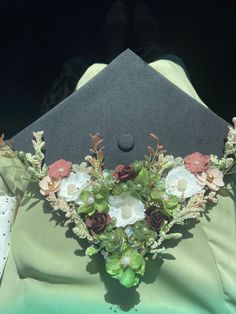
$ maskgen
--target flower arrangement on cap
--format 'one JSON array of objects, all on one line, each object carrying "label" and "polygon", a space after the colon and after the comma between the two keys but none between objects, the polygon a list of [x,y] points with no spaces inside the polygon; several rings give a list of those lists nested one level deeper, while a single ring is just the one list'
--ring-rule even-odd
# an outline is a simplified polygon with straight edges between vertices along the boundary
[{"label": "flower arrangement on cap", "polygon": [[47,167],[43,161],[44,157],[42,150],[44,146],[43,131],[34,133],[33,145],[35,149],[34,155],[20,151],[15,153],[25,165],[33,180],[38,180],[41,194],[51,205],[53,210],[62,210],[65,214],[67,225],[72,223],[74,233],[80,238],[86,238],[89,242],[85,253],[90,256],[100,252],[104,259],[106,272],[127,288],[138,285],[141,276],[145,273],[146,262],[150,257],[154,259],[165,252],[164,241],[181,238],[182,234],[173,232],[173,225],[183,225],[187,219],[197,219],[204,212],[207,202],[217,203],[216,193],[224,186],[223,176],[236,164],[236,118],[233,119],[234,127],[230,126],[223,156],[220,160],[216,155],[205,155],[199,152],[192,153],[184,157],[175,158],[171,155],[167,155],[156,134],[149,134],[155,142],[155,146],[148,146],[148,155],[141,161],[135,161],[129,165],[117,165],[114,170],[107,170],[103,168],[104,155],[101,138],[98,133],[94,135],[90,135],[93,143],[91,150],[93,156],[86,156],[85,161],[77,165],[62,159],[56,161]]}]

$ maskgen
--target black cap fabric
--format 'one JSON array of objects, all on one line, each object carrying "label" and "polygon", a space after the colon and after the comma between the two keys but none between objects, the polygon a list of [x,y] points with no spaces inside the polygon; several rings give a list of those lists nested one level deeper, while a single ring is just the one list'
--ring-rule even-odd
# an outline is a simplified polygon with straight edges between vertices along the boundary
[{"label": "black cap fabric", "polygon": [[[61,158],[77,163],[81,163],[89,152],[91,144],[89,133],[99,132],[104,141],[105,167],[109,169],[113,168],[118,164],[127,164],[137,159],[142,160],[147,151],[147,145],[153,143],[149,134],[154,133],[159,136],[160,142],[170,155],[183,156],[198,151],[204,154],[212,153],[221,157],[224,149],[224,141],[228,132],[228,123],[216,114],[200,104],[156,71],[130,50],[126,50],[109,64],[105,69],[78,90],[39,119],[14,136],[14,149],[33,152],[31,139],[33,131],[45,130],[46,152],[46,163],[49,164]],[[132,143],[124,143],[131,147],[123,150],[120,144],[128,136]]]}]

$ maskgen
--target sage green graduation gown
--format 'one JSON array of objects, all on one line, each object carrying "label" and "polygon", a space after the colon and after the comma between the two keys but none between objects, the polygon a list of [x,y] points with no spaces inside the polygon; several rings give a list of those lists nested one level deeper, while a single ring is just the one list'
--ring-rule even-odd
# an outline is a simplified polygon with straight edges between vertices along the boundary
[{"label": "sage green graduation gown", "polygon": [[20,199],[17,216],[13,228],[11,250],[5,269],[0,288],[0,314],[89,314],[93,313],[100,314],[116,313],[169,314],[236,314],[236,174],[227,175],[225,181],[229,192],[223,195],[218,195],[218,204],[207,207],[208,213],[201,218],[199,223],[181,227],[185,236],[180,242],[174,241],[168,247],[168,254],[164,261],[158,260],[148,262],[145,275],[137,288],[127,289],[121,286],[118,281],[112,279],[105,273],[103,257],[97,256],[92,259],[84,255],[85,242],[76,240],[68,228],[59,223],[60,219],[52,215],[50,206],[39,193],[38,185],[21,180],[24,170],[20,169],[21,163],[17,160],[6,158],[0,154],[0,190],[4,190],[10,195],[18,195],[19,187],[26,192]]}]

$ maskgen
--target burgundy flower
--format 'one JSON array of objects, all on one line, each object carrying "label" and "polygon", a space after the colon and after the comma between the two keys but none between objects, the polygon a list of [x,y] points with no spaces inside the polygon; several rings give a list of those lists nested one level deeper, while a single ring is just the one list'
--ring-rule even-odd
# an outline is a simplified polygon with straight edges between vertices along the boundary
[{"label": "burgundy flower", "polygon": [[91,216],[87,216],[85,220],[85,223],[90,230],[92,234],[93,235],[97,235],[95,234],[100,233],[105,230],[106,225],[110,223],[111,219],[109,215],[105,213],[96,213]]},{"label": "burgundy flower", "polygon": [[126,165],[118,165],[115,167],[115,171],[112,175],[120,181],[126,181],[135,177],[135,172],[133,168],[129,165],[125,166]]},{"label": "burgundy flower", "polygon": [[145,213],[146,215],[146,220],[149,225],[155,230],[159,230],[164,223],[165,220],[169,220],[168,219],[162,212],[160,212],[158,208],[154,206],[153,206],[148,209],[147,209]]}]

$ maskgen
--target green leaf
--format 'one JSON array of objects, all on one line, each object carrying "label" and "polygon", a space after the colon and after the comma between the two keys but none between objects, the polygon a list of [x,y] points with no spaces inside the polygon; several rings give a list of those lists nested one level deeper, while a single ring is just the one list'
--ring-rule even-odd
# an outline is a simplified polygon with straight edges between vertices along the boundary
[{"label": "green leaf", "polygon": [[118,184],[114,186],[112,190],[112,194],[115,196],[120,194],[123,193],[123,192],[120,185]]},{"label": "green leaf", "polygon": [[167,217],[171,217],[173,216],[173,212],[175,209],[180,207],[180,205],[178,204],[174,207],[168,207],[166,203],[162,204],[165,205],[160,209],[162,213],[166,215]]},{"label": "green leaf", "polygon": [[141,266],[139,270],[136,270],[136,273],[142,275],[144,275],[145,271],[146,265],[144,258],[143,258]]},{"label": "green leaf", "polygon": [[168,217],[172,217],[172,212],[173,210],[168,208],[165,203],[164,205],[160,210],[162,213]]},{"label": "green leaf", "polygon": [[118,274],[120,271],[121,267],[120,263],[120,259],[115,257],[116,258],[112,258],[112,257],[110,258],[106,261],[105,266],[107,273],[108,273],[113,276],[114,275]]},{"label": "green leaf", "polygon": [[165,203],[167,207],[167,208],[171,209],[176,207],[177,206],[179,202],[179,198],[178,197],[174,195],[170,195],[168,199]]},{"label": "green leaf", "polygon": [[99,211],[100,212],[104,213],[108,211],[108,201],[104,199],[98,199],[100,200],[96,200],[94,204],[93,204],[95,209]]},{"label": "green leaf", "polygon": [[115,233],[115,235],[119,241],[121,241],[125,238],[126,234],[123,229],[124,228],[119,227],[121,228],[117,228],[114,233]]},{"label": "green leaf", "polygon": [[143,261],[143,256],[141,254],[137,253],[132,259],[131,261],[131,265],[130,265],[133,270],[137,270],[140,269]]},{"label": "green leaf", "polygon": [[161,191],[157,189],[153,189],[150,194],[151,197],[153,201],[161,201],[162,203],[162,197],[164,193]]},{"label": "green leaf", "polygon": [[135,229],[134,232],[134,237],[139,241],[143,241],[145,238],[145,234],[141,231],[143,230]]},{"label": "green leaf", "polygon": [[136,173],[140,171],[141,170],[143,166],[143,162],[141,161],[136,161],[138,160],[134,161],[131,165],[134,170]]},{"label": "green leaf", "polygon": [[92,245],[93,246],[91,246],[87,248],[85,253],[87,254],[85,255],[91,256],[99,252],[100,250],[100,248],[96,248],[96,247]]},{"label": "green leaf", "polygon": [[78,212],[81,213],[86,213],[90,215],[94,214],[95,210],[93,206],[91,205],[90,205],[83,204],[78,207]]},{"label": "green leaf", "polygon": [[137,277],[136,276],[134,282],[133,286],[134,286],[138,285],[139,281],[139,278]]},{"label": "green leaf", "polygon": [[96,195],[95,193],[95,199],[97,200],[104,199],[104,197],[101,193],[97,193]]},{"label": "green leaf", "polygon": [[104,240],[104,244],[103,242],[105,248],[108,253],[110,253],[114,252],[116,248],[111,242],[105,241]]},{"label": "green leaf", "polygon": [[135,181],[136,184],[147,185],[148,185],[148,181],[149,175],[147,169],[146,169],[143,167],[140,171],[138,175],[137,176],[134,181]]},{"label": "green leaf", "polygon": [[87,190],[82,190],[80,194],[80,197],[83,202],[87,202],[88,199],[91,195],[92,197],[92,192]]},{"label": "green leaf", "polygon": [[129,288],[135,285],[137,282],[135,275],[135,273],[131,268],[127,268],[125,269],[121,269],[119,275],[119,280],[121,284],[127,288]]},{"label": "green leaf", "polygon": [[102,186],[99,191],[99,193],[101,193],[102,194],[104,198],[108,199],[110,194],[110,191],[107,187],[103,186]]},{"label": "green leaf", "polygon": [[143,201],[142,195],[136,191],[132,191],[131,190],[130,195],[140,200],[141,201]]}]

